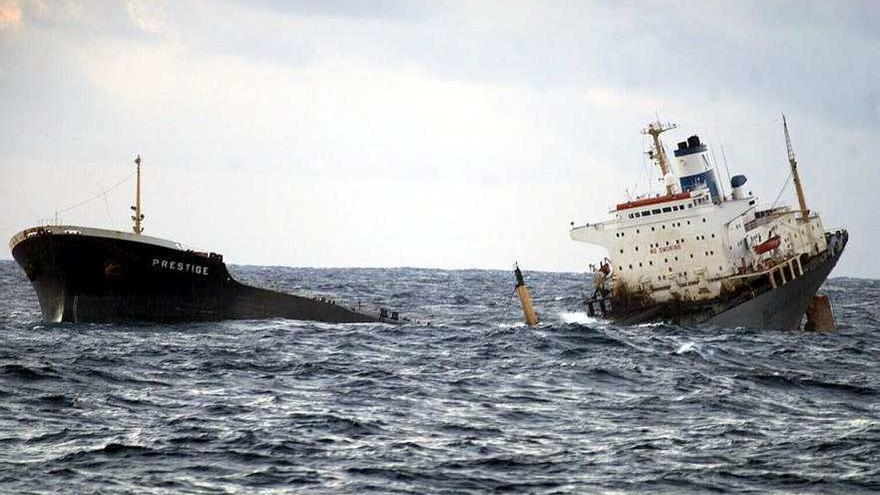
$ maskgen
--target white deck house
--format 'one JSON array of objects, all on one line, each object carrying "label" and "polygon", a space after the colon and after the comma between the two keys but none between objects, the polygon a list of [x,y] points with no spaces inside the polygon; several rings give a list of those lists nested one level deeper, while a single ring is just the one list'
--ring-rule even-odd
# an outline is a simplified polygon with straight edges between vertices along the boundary
[{"label": "white deck house", "polygon": [[611,290],[644,293],[657,303],[677,299],[692,301],[711,299],[745,279],[782,264],[789,268],[780,272],[781,277],[795,277],[802,271],[799,264],[802,254],[813,255],[825,250],[825,239],[819,215],[786,207],[757,211],[756,198],[743,190],[746,177],[739,175],[731,179],[731,195],[725,196],[719,188],[714,168],[709,159],[706,147],[696,135],[678,144],[672,171],[658,135],[668,129],[653,123],[645,132],[654,136],[655,147],[651,154],[660,167],[666,181],[666,194],[621,203],[611,210],[612,219],[571,227],[571,239],[601,246],[607,249],[612,268]]}]

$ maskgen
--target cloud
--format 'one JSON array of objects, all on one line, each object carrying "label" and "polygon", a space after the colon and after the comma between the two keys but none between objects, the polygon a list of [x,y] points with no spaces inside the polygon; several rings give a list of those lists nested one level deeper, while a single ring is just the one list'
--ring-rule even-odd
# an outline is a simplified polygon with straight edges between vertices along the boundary
[{"label": "cloud", "polygon": [[[585,246],[567,240],[568,221],[596,221],[628,191],[658,190],[657,171],[643,153],[648,144],[638,130],[657,113],[681,126],[664,137],[668,145],[697,132],[735,173],[746,173],[759,200],[772,202],[789,172],[777,116],[787,112],[811,209],[822,210],[827,225],[848,224],[855,235],[838,273],[876,274],[869,247],[880,243],[870,201],[880,178],[869,151],[877,140],[876,118],[880,113],[880,69],[872,62],[880,46],[872,3],[838,12],[820,3],[800,9],[689,4],[678,11],[648,9],[626,2],[616,4],[501,2],[325,2],[158,1],[0,0],[3,12],[18,6],[27,28],[0,41],[0,102],[0,169],[10,193],[0,194],[1,234],[41,216],[35,212],[95,183],[77,175],[85,163],[104,162],[111,178],[140,151],[150,162],[151,232],[224,249],[238,261],[293,264],[403,264],[453,266],[505,266],[515,253],[530,267],[579,269]],[[254,249],[252,240],[282,225],[287,241],[272,251]],[[71,176],[52,190],[40,188],[41,179],[62,170]],[[326,233],[348,232],[351,239],[328,251]],[[227,219],[236,229],[207,229],[201,223],[213,217]],[[181,197],[204,208],[177,215]],[[32,163],[48,166],[24,187]],[[241,198],[233,204],[216,200],[227,192]],[[375,236],[377,224],[393,229]],[[91,224],[104,223],[101,208]],[[443,238],[442,246],[423,240]],[[218,173],[225,181],[209,182]]]},{"label": "cloud", "polygon": [[[358,0],[325,0],[321,1],[297,0],[280,2],[268,0],[252,0],[242,3],[251,6],[261,6],[269,10],[289,15],[302,16],[316,16],[367,19],[387,18],[396,19],[414,19],[423,18],[429,14],[426,4],[421,6],[420,2],[396,0],[373,0],[369,2]],[[433,6],[437,8],[443,6]]]},{"label": "cloud", "polygon": [[130,22],[139,29],[148,33],[154,34],[158,34],[162,32],[166,24],[167,20],[165,5],[162,0],[129,0],[126,5]]},{"label": "cloud", "polygon": [[631,91],[606,87],[592,87],[583,92],[584,99],[591,105],[604,108],[613,108],[628,107],[633,109],[652,110],[656,110],[662,108],[665,104],[660,99],[643,94],[639,94]]},{"label": "cloud", "polygon": [[22,10],[17,1],[15,0],[0,0],[0,29],[15,28],[19,27],[22,22]]},{"label": "cloud", "polygon": [[[319,171],[329,166],[347,173],[457,175],[468,173],[501,176],[513,170],[528,172],[529,165],[545,160],[556,137],[539,122],[537,100],[527,88],[436,80],[417,67],[375,68],[358,59],[336,59],[302,67],[287,67],[233,57],[199,55],[180,45],[159,43],[145,45],[129,42],[110,43],[103,41],[79,52],[84,73],[93,86],[125,108],[132,108],[144,120],[163,123],[160,138],[180,136],[205,140],[206,146],[226,159],[248,147],[246,162],[269,166],[281,157],[275,150],[290,149],[282,159],[302,170]],[[168,107],[176,109],[174,122],[166,122]],[[505,167],[482,167],[483,163],[505,163]]]}]

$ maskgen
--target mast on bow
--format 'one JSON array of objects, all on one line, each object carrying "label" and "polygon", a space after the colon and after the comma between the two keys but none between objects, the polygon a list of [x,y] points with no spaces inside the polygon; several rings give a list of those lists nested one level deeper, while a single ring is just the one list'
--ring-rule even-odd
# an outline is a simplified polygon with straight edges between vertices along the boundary
[{"label": "mast on bow", "polygon": [[137,167],[136,172],[136,204],[130,208],[134,211],[134,215],[130,218],[134,221],[133,232],[136,234],[141,234],[143,230],[141,223],[145,216],[141,212],[141,158],[139,154],[134,161]]}]

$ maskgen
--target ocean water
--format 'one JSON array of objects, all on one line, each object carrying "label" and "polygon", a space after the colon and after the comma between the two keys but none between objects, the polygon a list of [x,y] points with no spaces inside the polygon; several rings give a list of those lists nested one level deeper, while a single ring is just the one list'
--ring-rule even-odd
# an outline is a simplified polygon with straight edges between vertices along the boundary
[{"label": "ocean water", "polygon": [[326,324],[281,320],[165,325],[43,324],[30,285],[13,262],[0,261],[0,492],[5,493],[650,493],[715,492],[782,493],[876,493],[880,484],[880,280],[832,279],[824,286],[833,303],[841,330],[830,334],[657,326],[618,327],[585,317],[577,301],[588,285],[583,275],[525,272],[542,322],[536,329],[522,326],[511,272],[410,269],[304,269],[273,267],[232,267],[238,278],[260,285],[388,306],[432,325]]}]

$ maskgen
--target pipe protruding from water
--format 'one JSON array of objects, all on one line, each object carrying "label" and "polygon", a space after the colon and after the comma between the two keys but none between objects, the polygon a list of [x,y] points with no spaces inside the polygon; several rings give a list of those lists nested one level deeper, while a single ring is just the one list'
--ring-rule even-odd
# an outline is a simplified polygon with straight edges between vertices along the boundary
[{"label": "pipe protruding from water", "polygon": [[539,322],[534,310],[529,292],[525,284],[522,272],[519,268],[516,262],[514,272],[516,283],[515,289],[520,300],[524,315],[526,324],[530,326],[534,326]]}]

